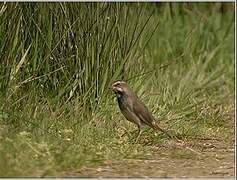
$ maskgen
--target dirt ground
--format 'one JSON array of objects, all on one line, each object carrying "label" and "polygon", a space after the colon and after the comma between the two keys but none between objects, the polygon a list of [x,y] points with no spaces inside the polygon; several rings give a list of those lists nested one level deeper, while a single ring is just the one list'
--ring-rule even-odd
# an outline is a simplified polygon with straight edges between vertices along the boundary
[{"label": "dirt ground", "polygon": [[102,165],[95,167],[83,167],[77,171],[71,172],[64,172],[61,177],[206,177],[212,177],[219,178],[223,177],[227,178],[230,177],[234,178],[234,173],[235,165],[234,161],[235,153],[235,141],[233,137],[229,140],[211,139],[200,140],[194,144],[187,145],[199,153],[193,152],[187,149],[178,147],[170,142],[166,143],[165,145],[159,146],[152,146],[151,148],[153,152],[150,156],[142,159],[125,159],[121,161],[105,161]]}]

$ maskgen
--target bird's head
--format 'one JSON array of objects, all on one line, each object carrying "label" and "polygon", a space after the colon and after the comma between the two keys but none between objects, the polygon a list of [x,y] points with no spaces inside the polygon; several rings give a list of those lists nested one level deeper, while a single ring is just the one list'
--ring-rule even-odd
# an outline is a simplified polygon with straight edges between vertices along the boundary
[{"label": "bird's head", "polygon": [[115,81],[112,85],[111,88],[114,92],[116,95],[121,95],[128,94],[130,91],[130,89],[126,82],[121,80],[119,80]]}]

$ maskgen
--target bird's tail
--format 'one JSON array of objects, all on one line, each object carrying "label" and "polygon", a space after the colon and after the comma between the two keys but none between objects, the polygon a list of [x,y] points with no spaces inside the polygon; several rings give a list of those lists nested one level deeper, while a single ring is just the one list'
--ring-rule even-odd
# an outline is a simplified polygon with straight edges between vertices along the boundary
[{"label": "bird's tail", "polygon": [[158,130],[166,134],[169,138],[174,139],[178,139],[176,137],[172,135],[162,128],[156,123],[154,121],[153,126],[153,128],[156,130]]},{"label": "bird's tail", "polygon": [[156,130],[158,130],[164,133],[169,137],[172,139],[174,139],[178,142],[177,146],[178,144],[178,147],[183,147],[191,151],[200,155],[202,153],[200,153],[196,151],[190,147],[186,145],[185,144],[182,140],[179,139],[175,136],[173,136],[163,129],[156,123],[151,123],[153,124],[153,128]]}]

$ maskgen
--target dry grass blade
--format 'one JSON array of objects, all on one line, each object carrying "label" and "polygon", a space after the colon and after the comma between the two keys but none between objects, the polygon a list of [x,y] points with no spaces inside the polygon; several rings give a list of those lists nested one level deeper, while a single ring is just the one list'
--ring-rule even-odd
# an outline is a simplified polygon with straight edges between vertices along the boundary
[{"label": "dry grass blade", "polygon": [[20,61],[15,68],[11,73],[10,78],[10,80],[13,80],[14,76],[16,76],[16,75],[21,67],[22,67],[23,64],[27,62],[24,62],[27,60],[26,57],[30,49],[31,45],[27,48],[27,50],[26,51],[22,57]]}]

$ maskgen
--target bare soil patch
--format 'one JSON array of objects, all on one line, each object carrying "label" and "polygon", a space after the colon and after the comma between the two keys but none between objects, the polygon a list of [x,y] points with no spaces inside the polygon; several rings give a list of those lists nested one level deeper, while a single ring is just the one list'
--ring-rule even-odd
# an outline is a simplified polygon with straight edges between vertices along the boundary
[{"label": "bare soil patch", "polygon": [[234,177],[234,155],[235,157],[234,148],[234,138],[227,140],[229,141],[218,139],[207,139],[196,141],[195,144],[189,144],[189,146],[201,153],[199,154],[195,153],[189,150],[184,148],[176,147],[173,143],[169,142],[164,145],[160,146],[151,146],[152,151],[151,155],[145,158],[141,159],[126,159],[119,161],[115,160],[113,161],[109,160],[105,161],[102,165],[98,166],[86,166],[76,171],[70,172],[65,172],[60,176],[67,177],[216,177]]}]

